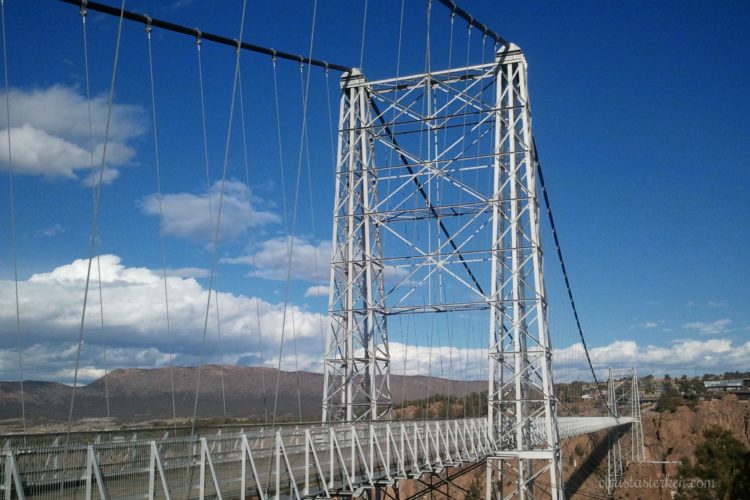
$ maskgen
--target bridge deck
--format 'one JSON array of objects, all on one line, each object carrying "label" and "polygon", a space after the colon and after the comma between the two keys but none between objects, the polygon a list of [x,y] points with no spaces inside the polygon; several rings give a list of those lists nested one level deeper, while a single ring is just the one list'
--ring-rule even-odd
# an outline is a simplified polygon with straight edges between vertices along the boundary
[{"label": "bridge deck", "polygon": [[[364,423],[328,426],[316,424],[189,437],[169,437],[161,439],[134,439],[61,445],[59,440],[53,445],[22,446],[17,443],[7,447],[0,469],[6,490],[27,498],[95,498],[126,499],[148,498],[244,498],[243,491],[251,498],[274,498],[282,495],[294,498],[330,497],[335,494],[355,495],[364,488],[392,483],[400,479],[438,472],[447,467],[480,460],[499,451],[488,438],[486,418]],[[591,417],[559,417],[558,424],[561,439],[631,423],[631,418]]]}]

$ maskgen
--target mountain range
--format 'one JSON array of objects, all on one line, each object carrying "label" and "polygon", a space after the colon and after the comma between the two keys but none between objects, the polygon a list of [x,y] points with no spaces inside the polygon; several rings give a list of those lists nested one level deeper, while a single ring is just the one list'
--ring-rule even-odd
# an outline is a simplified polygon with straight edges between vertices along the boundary
[{"label": "mountain range", "polygon": [[[313,419],[320,416],[323,387],[323,375],[319,373],[278,371],[272,368],[258,367],[206,365],[202,367],[197,413],[199,418],[222,417],[260,420],[273,413],[277,381],[278,385],[277,416],[289,419]],[[172,418],[172,380],[174,384],[175,413],[178,418],[192,418],[199,367],[174,367],[151,369],[118,369],[91,383],[77,388],[75,398],[74,419],[107,417],[107,392],[110,416],[122,422],[142,422]],[[63,421],[67,420],[73,387],[57,382],[27,381],[23,383],[26,420],[32,423]],[[458,381],[435,377],[391,375],[392,403],[426,398],[435,394],[462,396],[468,393],[486,390],[486,381]],[[21,414],[21,391],[19,382],[0,382],[0,420],[19,419]],[[222,397],[222,377],[225,397]]]}]

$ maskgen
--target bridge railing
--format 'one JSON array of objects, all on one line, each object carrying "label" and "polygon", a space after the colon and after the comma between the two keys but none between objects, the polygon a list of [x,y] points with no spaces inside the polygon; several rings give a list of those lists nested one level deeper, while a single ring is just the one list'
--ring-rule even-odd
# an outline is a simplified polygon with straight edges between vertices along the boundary
[{"label": "bridge railing", "polygon": [[[339,494],[354,494],[366,488],[391,484],[400,479],[439,472],[445,468],[479,460],[497,451],[489,438],[486,418],[449,420],[393,421],[326,426],[321,424],[216,434],[204,436],[166,437],[162,439],[140,439],[61,445],[58,439],[54,445],[17,447],[7,450],[0,466],[0,472],[6,492],[19,498],[59,499],[126,498],[254,498],[267,499],[285,496],[300,498],[310,495],[329,497]],[[561,439],[631,422],[628,418],[616,420],[610,417],[560,417],[559,422]]]},{"label": "bridge railing", "polygon": [[140,439],[63,445],[57,440],[53,445],[17,447],[7,450],[0,466],[5,489],[20,498],[171,498],[240,497],[275,498],[283,494],[297,498],[312,494],[331,496],[335,492],[353,492],[364,487],[393,482],[400,478],[416,476],[483,457],[490,451],[485,419],[432,421],[369,423],[331,426],[315,425],[237,433],[216,434],[203,437],[171,437],[155,440]]}]

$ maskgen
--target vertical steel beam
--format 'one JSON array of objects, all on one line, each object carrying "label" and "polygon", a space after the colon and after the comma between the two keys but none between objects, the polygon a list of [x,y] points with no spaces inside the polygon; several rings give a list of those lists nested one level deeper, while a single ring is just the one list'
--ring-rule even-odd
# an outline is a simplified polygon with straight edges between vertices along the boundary
[{"label": "vertical steel beam", "polygon": [[519,48],[512,44],[498,51],[496,62],[494,157],[492,208],[492,227],[491,290],[487,301],[490,309],[488,404],[488,429],[492,448],[488,457],[486,497],[560,498],[562,494],[562,474],[559,437],[551,365],[551,347],[547,325],[547,304],[544,280],[536,188],[536,160],[533,155],[526,61]]},{"label": "vertical steel beam", "polygon": [[376,420],[391,414],[390,381],[390,360],[385,314],[382,296],[384,292],[382,255],[380,247],[380,224],[372,210],[378,199],[371,130],[372,122],[369,90],[362,74],[355,70],[342,76],[334,211],[333,252],[331,266],[329,305],[330,326],[328,331],[324,365],[323,421],[343,421]]},{"label": "vertical steel beam", "polygon": [[631,415],[633,419],[632,427],[631,454],[631,460],[637,462],[645,461],[645,452],[643,436],[641,409],[639,381],[635,366],[632,369],[632,383],[631,388],[632,394],[631,398],[632,406]]}]

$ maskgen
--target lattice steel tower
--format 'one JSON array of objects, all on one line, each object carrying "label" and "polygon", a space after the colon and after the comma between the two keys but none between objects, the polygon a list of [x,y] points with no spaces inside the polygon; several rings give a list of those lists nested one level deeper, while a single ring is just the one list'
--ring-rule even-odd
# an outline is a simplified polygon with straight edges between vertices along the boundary
[{"label": "lattice steel tower", "polygon": [[329,314],[330,328],[325,356],[323,410],[323,421],[375,420],[391,412],[389,380],[390,361],[385,313],[383,263],[380,245],[380,225],[372,207],[377,207],[377,187],[374,169],[373,142],[369,129],[371,122],[371,107],[368,89],[360,72],[344,74],[341,93],[334,212],[333,249],[329,298]]},{"label": "lattice steel tower", "polygon": [[[330,325],[325,356],[324,421],[375,420],[391,414],[389,327],[395,328],[401,315],[444,317],[457,312],[463,325],[477,319],[489,332],[488,436],[495,447],[488,458],[487,497],[560,498],[562,494],[561,460],[552,377],[536,185],[536,160],[533,145],[525,59],[519,47],[509,44],[498,51],[494,62],[371,82],[357,71],[342,76],[329,309]],[[418,340],[441,333],[435,324],[413,319]],[[487,347],[486,333],[468,340]]]},{"label": "lattice steel tower", "polygon": [[490,333],[488,419],[498,452],[488,460],[486,496],[502,498],[515,495],[521,498],[562,497],[561,457],[551,365],[551,348],[547,323],[547,305],[543,271],[536,175],[536,159],[533,143],[525,57],[517,47],[513,46],[499,53],[497,61],[495,96],[495,114],[494,169],[492,207],[492,236],[491,285],[488,301],[490,308]]}]

